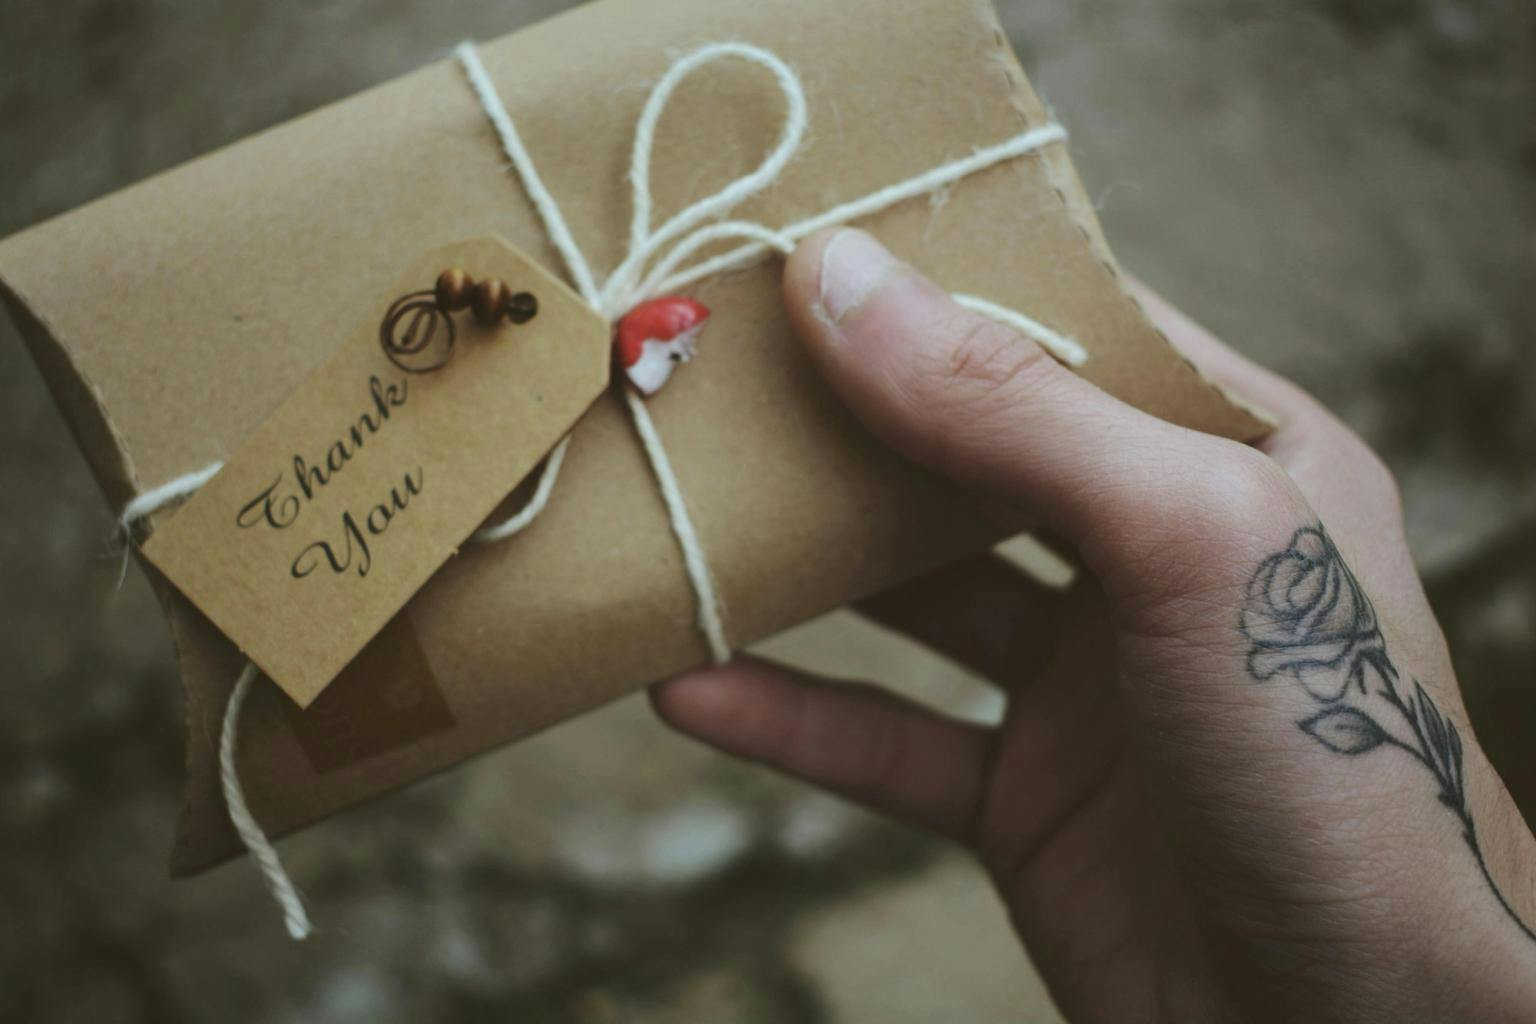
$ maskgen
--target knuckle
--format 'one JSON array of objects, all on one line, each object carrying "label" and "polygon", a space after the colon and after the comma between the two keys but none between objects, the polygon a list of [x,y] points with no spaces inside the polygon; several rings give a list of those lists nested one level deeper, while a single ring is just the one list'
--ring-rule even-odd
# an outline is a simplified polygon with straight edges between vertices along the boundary
[{"label": "knuckle", "polygon": [[1229,528],[1248,526],[1269,520],[1299,501],[1299,493],[1293,481],[1277,463],[1257,450],[1234,442],[1219,442],[1223,456],[1212,460],[1212,471],[1200,474],[1201,486],[1195,488],[1192,497],[1212,525]]},{"label": "knuckle", "polygon": [[1318,405],[1316,415],[1308,424],[1303,443],[1324,454],[1333,473],[1347,474],[1350,483],[1357,492],[1390,509],[1400,509],[1400,491],[1395,475],[1376,451],[1357,432]]},{"label": "knuckle", "polygon": [[996,451],[1010,433],[1009,426],[1022,405],[1036,398],[1050,385],[1055,364],[1038,346],[1001,324],[959,310],[933,324],[931,336],[942,342],[928,348],[905,389],[913,421],[923,424],[918,440],[922,460],[960,483],[971,482],[979,451]]},{"label": "knuckle", "polygon": [[1277,528],[1291,529],[1309,512],[1299,490],[1282,468],[1263,454],[1239,444],[1212,438],[1204,441],[1176,466],[1164,464],[1154,478],[1145,480],[1142,507],[1146,511],[1108,540],[1121,553],[1130,589],[1164,607],[1171,597],[1185,601],[1199,616],[1209,618],[1211,604],[1226,602],[1257,559],[1272,547]]},{"label": "knuckle", "polygon": [[1220,483],[1220,497],[1224,510],[1245,520],[1257,513],[1271,513],[1277,506],[1282,508],[1298,495],[1295,483],[1280,465],[1261,451],[1233,442],[1222,445],[1230,457],[1221,474],[1212,474]]},{"label": "knuckle", "polygon": [[1361,439],[1351,434],[1353,445],[1352,471],[1362,488],[1386,508],[1400,513],[1402,505],[1400,487],[1395,474],[1383,459]]},{"label": "knuckle", "polygon": [[967,314],[946,326],[953,342],[944,353],[936,374],[942,386],[953,395],[967,401],[975,401],[1000,392],[1010,395],[1042,385],[1055,368],[1050,358],[1041,348],[1008,327],[982,317]]},{"label": "knuckle", "polygon": [[1176,467],[1163,463],[1144,485],[1150,492],[1148,506],[1161,510],[1161,520],[1173,535],[1223,536],[1274,520],[1279,515],[1286,515],[1301,502],[1299,490],[1283,468],[1263,453],[1236,442],[1210,437],[1184,456]]}]

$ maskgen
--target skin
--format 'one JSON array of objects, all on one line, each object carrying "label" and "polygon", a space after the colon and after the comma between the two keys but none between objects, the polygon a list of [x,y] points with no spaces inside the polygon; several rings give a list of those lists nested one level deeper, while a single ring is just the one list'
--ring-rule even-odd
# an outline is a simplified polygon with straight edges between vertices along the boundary
[{"label": "skin", "polygon": [[[670,725],[722,750],[769,766],[965,844],[988,869],[1026,951],[1070,1021],[1536,1021],[1536,945],[1517,920],[1536,921],[1536,843],[1469,729],[1449,655],[1408,553],[1394,481],[1366,445],[1300,389],[1238,356],[1149,292],[1133,285],[1150,316],[1204,372],[1273,413],[1280,426],[1253,448],[1147,417],[1090,385],[1013,331],[968,312],[865,235],[847,228],[808,240],[786,264],[784,300],[805,346],[837,393],[872,432],[909,458],[1020,511],[1075,557],[1082,571],[1070,592],[1046,591],[990,555],[950,567],[867,603],[864,612],[984,674],[1010,695],[1005,721],[993,728],[958,722],[864,684],[815,678],[748,657],[654,686],[653,704]],[[1320,521],[1369,597],[1394,666],[1421,685],[1464,743],[1466,800],[1488,871],[1484,877],[1428,771],[1404,748],[1383,744],[1367,756],[1343,756],[1297,726],[1322,706],[1293,677],[1255,678],[1242,617],[1258,567]]]}]

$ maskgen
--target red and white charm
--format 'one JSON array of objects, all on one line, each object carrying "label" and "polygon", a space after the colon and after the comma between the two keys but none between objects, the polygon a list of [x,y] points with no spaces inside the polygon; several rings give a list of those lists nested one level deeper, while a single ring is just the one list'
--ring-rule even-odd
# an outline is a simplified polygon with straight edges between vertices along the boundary
[{"label": "red and white charm", "polygon": [[617,324],[614,343],[615,358],[632,384],[646,396],[653,395],[667,382],[676,366],[692,359],[697,352],[697,338],[710,314],[709,309],[698,301],[686,297],[666,296],[642,302],[622,317]]}]

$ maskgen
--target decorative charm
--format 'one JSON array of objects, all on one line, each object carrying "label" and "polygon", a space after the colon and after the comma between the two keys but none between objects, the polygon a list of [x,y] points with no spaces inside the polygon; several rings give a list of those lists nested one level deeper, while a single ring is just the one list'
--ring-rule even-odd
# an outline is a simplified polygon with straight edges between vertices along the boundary
[{"label": "decorative charm", "polygon": [[494,278],[477,282],[461,268],[455,267],[442,271],[433,289],[409,293],[395,300],[386,312],[380,327],[380,342],[385,355],[400,369],[417,375],[440,369],[452,356],[456,335],[452,313],[469,308],[482,325],[495,326],[503,317],[513,324],[525,324],[538,313],[536,296],[527,292],[513,292],[504,281]]},{"label": "decorative charm", "polygon": [[710,314],[709,308],[692,298],[666,296],[641,302],[620,319],[616,328],[614,347],[615,358],[632,384],[645,396],[653,395],[666,383],[677,365],[691,360],[697,352],[697,338]]}]

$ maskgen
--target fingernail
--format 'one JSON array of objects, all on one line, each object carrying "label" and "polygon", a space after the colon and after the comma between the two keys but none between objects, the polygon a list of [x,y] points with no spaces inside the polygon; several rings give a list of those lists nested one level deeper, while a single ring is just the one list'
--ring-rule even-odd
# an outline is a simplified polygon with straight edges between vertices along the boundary
[{"label": "fingernail", "polygon": [[820,304],[827,319],[836,324],[861,305],[887,281],[902,265],[893,255],[870,235],[858,229],[845,228],[832,237],[823,249],[820,278]]}]

